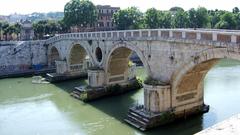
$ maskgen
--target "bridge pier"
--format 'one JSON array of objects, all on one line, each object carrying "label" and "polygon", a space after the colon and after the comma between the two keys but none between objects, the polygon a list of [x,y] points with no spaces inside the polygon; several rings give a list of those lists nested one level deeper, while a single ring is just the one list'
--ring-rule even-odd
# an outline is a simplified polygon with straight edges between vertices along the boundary
[{"label": "bridge pier", "polygon": [[[191,115],[208,112],[209,110],[209,105],[206,105],[204,102],[203,91],[204,93],[204,79],[201,79],[201,80],[197,86],[194,88],[196,89],[188,92],[181,93],[176,95],[173,94],[172,96],[173,96],[172,102],[173,101],[172,105],[174,109],[174,113],[176,118],[184,118]],[[207,72],[202,71],[201,70],[201,74],[199,73],[198,72],[198,76],[202,76],[202,73],[204,77],[205,76]],[[196,78],[193,80],[197,80]],[[193,83],[193,82],[194,81],[190,82]],[[190,85],[187,86],[190,87]],[[180,87],[182,87],[181,85]]]},{"label": "bridge pier", "polygon": [[[84,101],[88,101],[97,99],[102,97],[114,95],[118,95],[132,90],[136,90],[141,88],[142,86],[141,82],[138,80],[136,78],[135,74],[124,74],[124,77],[121,77],[122,80],[114,79],[111,81],[108,80],[113,78],[108,76],[104,69],[97,67],[95,68],[90,68],[88,71],[88,86],[84,87],[86,86],[75,87],[75,89],[72,93],[71,95],[76,98]],[[135,73],[135,67],[131,68],[129,68],[129,72]]]},{"label": "bridge pier", "polygon": [[76,64],[70,65],[64,60],[57,60],[59,61],[55,61],[56,69],[56,73],[52,73],[48,74],[47,75],[46,79],[50,82],[58,82],[68,80],[74,79],[87,77],[87,70],[89,66],[89,62],[88,61],[84,61],[84,62],[80,64]]},{"label": "bridge pier", "polygon": [[156,113],[167,111],[170,109],[171,105],[170,89],[170,85],[158,86],[151,85],[147,84],[144,84],[144,105],[146,109],[147,110],[151,112]]},{"label": "bridge pier", "polygon": [[[197,101],[194,103],[188,103],[184,106],[173,107],[172,104],[172,90],[170,85],[156,85],[144,84],[144,105],[136,105],[130,108],[127,115],[127,118],[124,120],[131,125],[143,131],[147,130],[148,129],[162,125],[172,122],[178,119],[186,118],[188,116],[208,112],[209,108],[209,106],[204,104],[202,96],[204,94],[200,93],[199,92],[199,97],[196,97]],[[204,87],[198,87],[201,89]],[[185,98],[187,97],[182,97]]]},{"label": "bridge pier", "polygon": [[94,88],[99,87],[104,87],[105,75],[104,75],[105,73],[103,69],[89,69],[88,72],[88,82],[89,86]]},{"label": "bridge pier", "polygon": [[144,84],[144,105],[136,105],[130,108],[126,119],[124,120],[128,123],[143,131],[147,130],[148,129],[171,122],[174,120],[174,114],[171,107],[171,89],[170,85],[158,85]]}]

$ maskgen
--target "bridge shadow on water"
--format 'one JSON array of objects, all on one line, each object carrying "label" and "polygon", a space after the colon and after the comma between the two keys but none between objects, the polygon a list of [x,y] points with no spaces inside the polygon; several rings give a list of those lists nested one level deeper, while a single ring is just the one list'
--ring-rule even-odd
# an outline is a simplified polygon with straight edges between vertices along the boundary
[{"label": "bridge shadow on water", "polygon": [[[132,91],[119,95],[112,96],[108,97],[105,97],[91,101],[85,103],[89,105],[90,105],[113,117],[123,122],[123,120],[125,117],[130,106],[137,102],[137,101],[132,98],[132,96],[138,92],[140,90],[134,90],[136,91]],[[87,81],[84,79],[78,79],[74,80],[70,80],[62,82],[56,83],[54,85],[64,91],[70,94],[74,89],[74,87],[76,87],[82,85],[87,85]],[[79,100],[79,102],[83,102],[81,101]]]},{"label": "bridge shadow on water", "polygon": [[[132,91],[121,95],[108,97],[105,97],[101,99],[97,99],[93,101],[87,102],[86,104],[90,105],[100,111],[116,119],[122,123],[127,125],[128,124],[124,122],[124,117],[125,119],[129,108],[129,107],[137,103],[139,101],[133,96],[136,94],[143,94],[143,89],[139,89],[141,90]],[[202,124],[203,126],[203,115],[199,115],[194,117],[188,118],[185,120],[180,120],[176,122],[163,126],[158,127],[149,131],[143,132],[141,132],[141,134],[150,135],[154,135],[161,134],[166,135],[164,134],[173,135],[188,135],[196,133],[202,130],[203,129]],[[82,79],[78,79],[76,80],[72,80],[54,84],[56,86],[68,93],[72,92],[74,88],[75,87],[81,85],[87,85],[86,80]],[[138,130],[134,128],[130,126],[133,130]]]},{"label": "bridge shadow on water", "polygon": [[[126,118],[129,107],[135,104],[136,104],[137,100],[131,97],[135,94],[144,90],[140,89],[140,90],[134,91],[129,92],[121,95],[110,97],[105,98],[93,101],[88,103],[89,104],[105,113],[123,123],[127,125],[127,124],[124,120],[124,118]],[[158,134],[167,135],[165,134],[172,135],[191,135],[202,130],[202,120],[203,116],[200,115],[195,117],[184,120],[179,121],[163,126],[157,127],[153,129],[148,131],[142,132],[141,133],[145,135],[160,135]],[[129,125],[129,127],[135,130],[138,130],[133,127]]]},{"label": "bridge shadow on water", "polygon": [[[215,124],[217,117],[218,117],[214,111],[214,105],[211,109],[211,103],[210,106],[210,112],[207,113],[203,115],[200,115],[177,121],[173,123],[163,126],[158,127],[149,131],[144,132],[140,132],[140,134],[151,135],[155,135],[159,134],[166,135],[164,134],[171,135],[190,135],[196,133],[200,131],[204,128],[212,125]],[[134,94],[139,94],[139,92],[143,92],[143,90],[139,90],[135,91],[131,91],[131,92],[116,96],[108,97],[107,97],[86,103],[84,103],[91,106],[113,118],[127,125],[124,121],[123,121],[127,114],[128,108],[137,102],[136,95]],[[69,93],[74,89],[74,87],[81,85],[86,85],[86,81],[81,79],[77,79],[79,80],[73,80],[60,83],[57,83],[54,85]],[[235,61],[231,63],[231,60],[230,63],[223,62],[217,65],[216,67],[226,67],[234,65],[239,65],[238,63],[236,64]],[[130,126],[128,126],[134,130],[137,130]],[[80,100],[79,103],[81,102],[82,103]]]},{"label": "bridge shadow on water", "polygon": [[59,82],[52,84],[59,88],[63,90],[68,93],[70,93],[75,89],[73,88],[81,85],[87,85],[87,81],[83,78],[82,79],[78,79],[68,80],[63,82]]}]

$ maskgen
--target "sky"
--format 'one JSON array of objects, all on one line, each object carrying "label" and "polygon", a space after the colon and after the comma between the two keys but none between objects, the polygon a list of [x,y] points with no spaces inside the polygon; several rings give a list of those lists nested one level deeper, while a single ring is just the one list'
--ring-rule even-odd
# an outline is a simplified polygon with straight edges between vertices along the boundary
[{"label": "sky", "polygon": [[[196,8],[200,6],[205,7],[208,9],[221,9],[225,10],[232,11],[232,8],[236,6],[240,8],[240,0],[90,0],[96,5],[106,5],[117,6],[121,8],[126,8],[131,6],[135,6],[139,8],[140,10],[144,12],[149,8],[154,7],[161,10],[168,10],[172,7],[174,6],[178,6],[182,7],[186,10],[190,9],[191,7]],[[0,15],[7,15],[15,13],[26,14],[28,14],[34,12],[44,12],[44,13],[52,11],[63,11],[64,7],[64,5],[70,0],[0,0]]]}]

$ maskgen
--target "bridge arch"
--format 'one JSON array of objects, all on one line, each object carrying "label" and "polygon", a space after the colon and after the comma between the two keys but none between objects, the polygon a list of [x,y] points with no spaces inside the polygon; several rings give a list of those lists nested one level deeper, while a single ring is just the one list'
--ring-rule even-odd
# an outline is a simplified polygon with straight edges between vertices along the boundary
[{"label": "bridge arch", "polygon": [[87,53],[86,49],[79,44],[74,44],[70,49],[70,51],[68,61],[70,65],[83,63],[84,60],[88,58],[87,57],[88,53]]},{"label": "bridge arch", "polygon": [[55,67],[55,62],[56,60],[60,60],[61,58],[61,54],[57,47],[53,46],[49,49],[48,55],[49,53],[48,58],[48,65],[51,66]]},{"label": "bridge arch", "polygon": [[80,71],[84,69],[85,70],[89,67],[92,62],[92,58],[87,48],[85,47],[87,46],[81,45],[85,43],[73,43],[69,49],[69,53],[67,53],[68,55],[67,60],[68,66],[69,64],[70,71]]},{"label": "bridge arch", "polygon": [[177,69],[174,73],[172,77],[171,85],[172,93],[172,107],[182,106],[187,104],[189,103],[193,103],[196,101],[203,103],[204,85],[204,79],[209,70],[215,65],[216,65],[219,60],[227,58],[228,59],[240,60],[240,57],[238,53],[233,51],[230,51],[226,48],[213,48],[202,51],[194,56],[184,64]]},{"label": "bridge arch", "polygon": [[143,64],[145,70],[148,76],[149,74],[150,76],[150,70],[149,65],[144,56],[142,52],[137,46],[133,45],[129,45],[125,43],[118,43],[113,47],[109,53],[106,58],[105,65],[107,80],[108,82],[106,83],[110,83],[111,77],[111,76],[118,76],[116,77],[114,78],[120,78],[122,77],[117,77],[120,75],[125,75],[125,77],[128,73],[129,65],[129,59],[132,53],[135,52],[140,59]]}]

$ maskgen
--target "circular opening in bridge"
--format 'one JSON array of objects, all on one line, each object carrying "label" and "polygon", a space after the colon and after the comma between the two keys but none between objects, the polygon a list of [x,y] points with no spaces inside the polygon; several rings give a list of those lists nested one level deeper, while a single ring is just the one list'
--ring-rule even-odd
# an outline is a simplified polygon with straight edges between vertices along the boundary
[{"label": "circular opening in bridge", "polygon": [[98,63],[99,62],[103,61],[102,60],[102,51],[100,47],[97,47],[95,53]]}]

